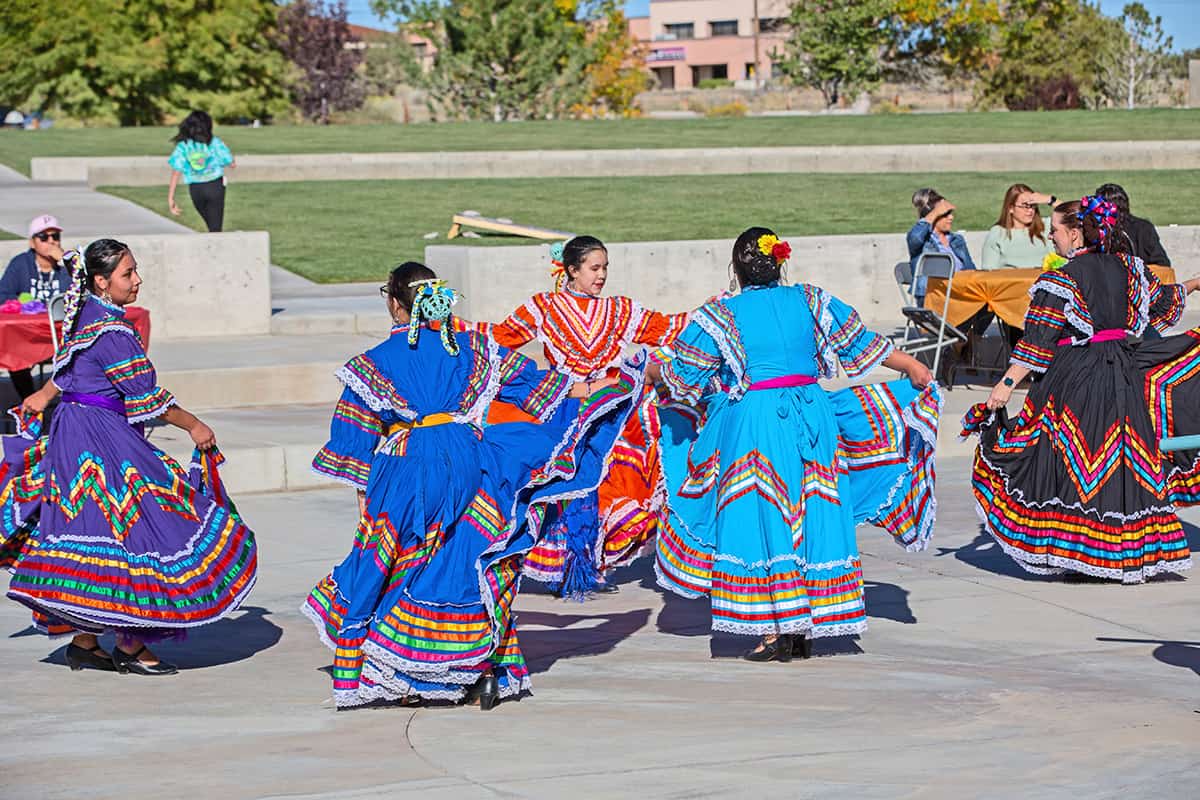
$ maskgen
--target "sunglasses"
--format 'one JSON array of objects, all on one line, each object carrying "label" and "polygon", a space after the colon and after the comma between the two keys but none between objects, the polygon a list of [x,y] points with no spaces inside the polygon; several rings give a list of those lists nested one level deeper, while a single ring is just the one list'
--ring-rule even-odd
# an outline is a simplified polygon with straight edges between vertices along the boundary
[{"label": "sunglasses", "polygon": [[389,297],[389,289],[388,285],[380,285],[379,290],[380,296],[385,298]]},{"label": "sunglasses", "polygon": [[1036,210],[1039,208],[1039,204],[1035,203],[1019,203],[1015,205],[1018,208],[1028,210]]},{"label": "sunglasses", "polygon": [[61,232],[42,232],[34,235],[34,238],[42,242],[52,240],[56,242],[61,242]]},{"label": "sunglasses", "polygon": [[945,212],[937,217],[935,221],[947,218],[951,218],[955,216],[955,211],[951,210],[946,212]]}]

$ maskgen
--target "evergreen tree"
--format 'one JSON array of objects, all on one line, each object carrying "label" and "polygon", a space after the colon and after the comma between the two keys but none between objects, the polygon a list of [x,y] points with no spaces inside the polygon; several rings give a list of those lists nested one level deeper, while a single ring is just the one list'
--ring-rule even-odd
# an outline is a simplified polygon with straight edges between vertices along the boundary
[{"label": "evergreen tree", "polygon": [[48,0],[24,0],[6,4],[0,35],[0,100],[23,108],[62,114],[91,123],[131,125],[158,124],[184,115],[192,108],[204,108],[220,121],[270,117],[288,110],[284,85],[285,61],[269,41],[278,9],[271,0],[79,0],[70,4]]}]

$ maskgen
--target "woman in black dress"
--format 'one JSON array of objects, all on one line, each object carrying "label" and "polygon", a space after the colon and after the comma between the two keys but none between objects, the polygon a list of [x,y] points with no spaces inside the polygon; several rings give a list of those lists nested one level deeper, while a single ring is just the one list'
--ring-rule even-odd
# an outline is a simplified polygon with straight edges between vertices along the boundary
[{"label": "woman in black dress", "polygon": [[[984,527],[1026,571],[1041,574],[1077,573],[1134,584],[1163,572],[1178,572],[1191,567],[1189,546],[1176,512],[1176,505],[1200,503],[1200,452],[1160,452],[1160,438],[1200,431],[1200,329],[1152,341],[1139,341],[1148,326],[1163,332],[1181,319],[1185,296],[1200,287],[1200,278],[1165,286],[1128,249],[1115,206],[1098,197],[1087,197],[1055,207],[1050,232],[1059,253],[1071,260],[1059,270],[1047,272],[1033,286],[1022,342],[1014,349],[1010,367],[985,404],[972,407],[964,421],[965,432],[981,434],[973,471],[973,488]],[[1004,410],[1014,386],[1033,372],[1035,378],[1020,413],[1010,418]]]}]

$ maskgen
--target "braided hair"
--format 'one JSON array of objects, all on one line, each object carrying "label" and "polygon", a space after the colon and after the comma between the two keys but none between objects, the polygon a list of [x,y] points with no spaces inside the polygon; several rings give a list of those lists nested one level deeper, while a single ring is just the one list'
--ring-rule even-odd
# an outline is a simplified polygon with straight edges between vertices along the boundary
[{"label": "braided hair", "polygon": [[607,252],[607,249],[601,240],[592,236],[584,235],[575,237],[564,243],[556,243],[551,246],[550,253],[551,262],[555,268],[550,273],[555,279],[555,291],[563,291],[572,276],[571,268],[578,269],[589,254],[598,250]]},{"label": "braided hair", "polygon": [[64,255],[63,260],[72,277],[71,284],[65,296],[65,315],[63,325],[63,341],[73,332],[80,312],[86,301],[87,294],[94,290],[96,277],[110,278],[121,261],[130,251],[128,244],[109,238],[95,240],[85,247],[69,251]]},{"label": "braided hair", "polygon": [[387,290],[388,296],[410,314],[408,341],[410,345],[415,345],[418,340],[422,324],[432,321],[440,322],[440,337],[444,348],[451,356],[457,356],[461,350],[453,331],[452,308],[460,296],[426,266],[417,262],[405,262],[390,272]]},{"label": "braided hair", "polygon": [[1128,237],[1124,234],[1123,221],[1118,206],[1100,196],[1084,196],[1079,202],[1073,201],[1061,204],[1053,210],[1060,216],[1064,228],[1081,230],[1085,247],[1101,253],[1118,254],[1130,254],[1130,245]]}]

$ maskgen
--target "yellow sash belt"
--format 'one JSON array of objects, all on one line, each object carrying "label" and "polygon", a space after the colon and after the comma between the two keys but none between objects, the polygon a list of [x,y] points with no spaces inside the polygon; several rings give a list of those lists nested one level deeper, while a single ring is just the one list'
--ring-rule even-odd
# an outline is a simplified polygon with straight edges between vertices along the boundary
[{"label": "yellow sash belt", "polygon": [[400,431],[407,430],[411,430],[415,428],[425,428],[454,423],[454,415],[444,412],[440,412],[428,415],[416,421],[400,421],[389,426],[387,430],[386,435],[390,436]]}]

